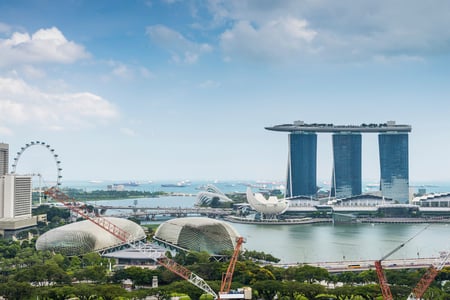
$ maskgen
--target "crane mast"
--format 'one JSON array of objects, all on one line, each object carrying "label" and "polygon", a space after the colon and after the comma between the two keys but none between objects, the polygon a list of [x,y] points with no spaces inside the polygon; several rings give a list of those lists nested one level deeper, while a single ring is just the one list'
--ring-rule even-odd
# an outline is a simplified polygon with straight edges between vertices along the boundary
[{"label": "crane mast", "polygon": [[380,287],[382,294],[383,300],[393,300],[393,297],[386,277],[382,266],[382,261],[386,259],[393,254],[403,247],[407,243],[413,239],[417,236],[422,232],[427,229],[430,225],[427,225],[427,226],[403,243],[398,246],[394,249],[385,255],[379,260],[375,261],[375,267]]},{"label": "crane mast", "polygon": [[219,300],[220,298],[220,294],[227,293],[230,291],[231,287],[232,279],[234,272],[235,267],[240,251],[241,246],[244,242],[244,238],[243,237],[239,237],[238,236],[236,245],[232,256],[228,267],[226,273],[223,277],[222,279],[221,286],[219,294]]},{"label": "crane mast", "polygon": [[166,257],[162,257],[151,251],[149,251],[143,242],[135,241],[132,240],[131,234],[104,218],[100,217],[96,217],[94,218],[90,216],[81,209],[75,206],[73,199],[61,191],[57,187],[53,187],[45,191],[46,195],[63,204],[64,206],[100,227],[131,247],[136,250],[144,254],[148,257],[167,269],[183,278],[212,296],[216,299],[218,298],[217,294],[214,291],[203,279],[188,269],[172,260]]},{"label": "crane mast", "polygon": [[447,252],[446,254],[439,263],[436,268],[433,264],[430,266],[420,280],[409,296],[407,300],[418,300],[422,299],[423,296],[426,291],[440,271],[445,267],[447,261],[450,256],[450,252]]}]

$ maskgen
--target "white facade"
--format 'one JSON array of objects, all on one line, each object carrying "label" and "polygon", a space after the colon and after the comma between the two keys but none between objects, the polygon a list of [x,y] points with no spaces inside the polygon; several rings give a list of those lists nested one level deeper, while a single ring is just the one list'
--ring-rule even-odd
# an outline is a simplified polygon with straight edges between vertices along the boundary
[{"label": "white facade", "polygon": [[32,180],[31,176],[20,176],[8,174],[0,176],[0,219],[30,218],[32,215]]},{"label": "white facade", "polygon": [[253,209],[261,213],[268,215],[278,215],[283,213],[287,210],[289,206],[289,202],[285,199],[279,199],[275,196],[271,196],[267,199],[260,193],[253,194],[250,188],[247,188],[246,194],[248,202]]},{"label": "white facade", "polygon": [[9,151],[9,146],[8,144],[0,143],[0,176],[4,175],[8,173],[8,169]]}]

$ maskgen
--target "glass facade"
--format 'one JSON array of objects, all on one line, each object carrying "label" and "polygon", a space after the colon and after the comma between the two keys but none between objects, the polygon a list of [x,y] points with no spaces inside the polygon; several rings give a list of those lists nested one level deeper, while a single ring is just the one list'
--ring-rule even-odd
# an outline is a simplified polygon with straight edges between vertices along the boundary
[{"label": "glass facade", "polygon": [[286,197],[305,196],[315,196],[317,191],[316,174],[317,148],[317,133],[300,133],[294,132],[289,134],[289,144],[288,167]]},{"label": "glass facade", "polygon": [[409,203],[409,178],[408,155],[408,134],[400,133],[384,133],[378,135],[379,143],[380,169],[380,185],[383,197],[390,198],[401,203]]},{"label": "glass facade", "polygon": [[331,195],[338,198],[342,198],[360,195],[362,192],[361,157],[362,139],[361,134],[343,133],[337,133],[332,135],[333,149],[333,167],[332,182]]}]

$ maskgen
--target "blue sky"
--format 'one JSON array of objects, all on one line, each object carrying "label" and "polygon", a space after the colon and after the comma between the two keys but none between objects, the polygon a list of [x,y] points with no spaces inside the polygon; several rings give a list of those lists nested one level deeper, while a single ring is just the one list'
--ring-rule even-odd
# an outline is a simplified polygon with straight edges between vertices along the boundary
[{"label": "blue sky", "polygon": [[[93,1],[20,0],[0,2],[0,141],[10,144],[11,160],[21,146],[32,140],[44,141],[52,145],[61,158],[64,179],[123,179],[136,180],[201,179],[285,180],[287,153],[287,134],[266,131],[263,127],[301,120],[310,123],[356,124],[385,122],[393,119],[399,124],[411,124],[413,129],[410,135],[410,181],[450,181],[450,83],[449,51],[450,47],[450,2],[438,0],[431,3],[415,0],[381,1],[301,1],[231,0],[179,1],[175,0]],[[18,171],[52,174],[54,163],[50,155],[37,146],[26,151],[18,163]],[[368,180],[377,180],[379,173],[376,135],[364,134],[363,139],[363,177]],[[320,134],[318,149],[318,178],[325,181],[331,177],[331,136]]]}]

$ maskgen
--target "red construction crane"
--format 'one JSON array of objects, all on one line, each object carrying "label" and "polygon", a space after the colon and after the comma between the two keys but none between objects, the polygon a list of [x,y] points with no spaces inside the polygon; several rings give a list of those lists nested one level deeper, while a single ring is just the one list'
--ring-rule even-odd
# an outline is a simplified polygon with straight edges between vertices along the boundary
[{"label": "red construction crane", "polygon": [[229,292],[231,288],[232,278],[233,276],[236,263],[239,256],[240,250],[241,247],[244,242],[244,238],[243,237],[239,237],[238,236],[236,245],[228,267],[227,270],[222,279],[221,285],[219,293],[219,300],[221,296],[221,295],[229,293]]},{"label": "red construction crane", "polygon": [[218,296],[210,286],[200,277],[181,265],[166,257],[155,256],[153,252],[148,251],[143,243],[132,239],[130,234],[106,219],[101,217],[92,218],[81,209],[73,205],[74,200],[64,193],[60,191],[57,187],[53,187],[45,191],[46,195],[61,203],[66,207],[110,233],[120,240],[124,243],[146,255],[150,258],[154,260],[159,264],[193,284],[212,296],[216,299]]},{"label": "red construction crane", "polygon": [[427,270],[418,283],[411,293],[408,298],[408,300],[417,300],[422,299],[422,297],[426,291],[440,271],[441,270],[445,267],[447,261],[450,256],[450,252],[447,252],[442,258],[442,259],[437,266],[431,265]]},{"label": "red construction crane", "polygon": [[382,292],[383,300],[393,300],[393,297],[388,283],[384,272],[382,266],[382,261],[386,259],[393,254],[403,247],[404,245],[413,239],[430,226],[431,225],[427,225],[426,227],[421,230],[413,236],[390,252],[382,257],[380,260],[375,261],[375,266],[378,279],[380,287]]}]

